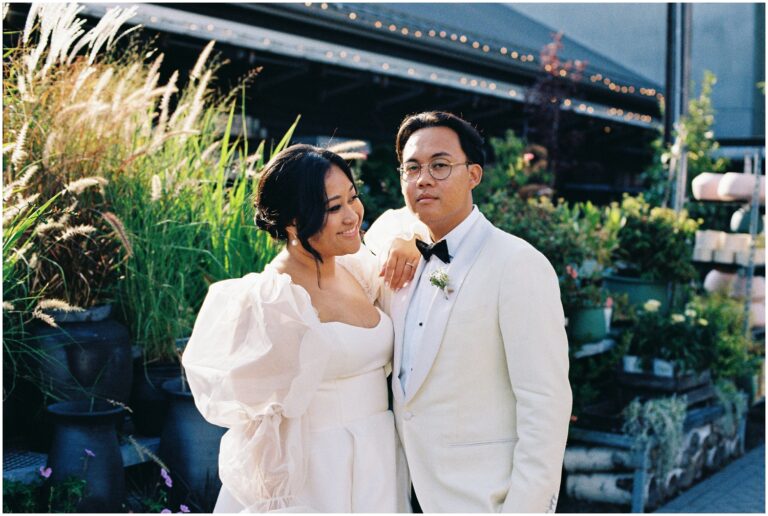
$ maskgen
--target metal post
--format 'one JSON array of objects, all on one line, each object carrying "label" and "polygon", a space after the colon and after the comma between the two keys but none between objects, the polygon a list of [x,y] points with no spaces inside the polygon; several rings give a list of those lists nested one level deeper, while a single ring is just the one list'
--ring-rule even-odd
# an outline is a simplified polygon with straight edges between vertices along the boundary
[{"label": "metal post", "polygon": [[[745,272],[745,309],[744,334],[749,336],[752,298],[752,287],[755,265],[754,261],[756,250],[756,241],[757,231],[760,213],[760,189],[759,189],[761,170],[761,157],[759,153],[755,153],[752,158],[752,176],[754,179],[754,185],[751,202],[750,223],[750,233],[751,241],[747,268]],[[745,169],[747,167],[745,158]]]}]

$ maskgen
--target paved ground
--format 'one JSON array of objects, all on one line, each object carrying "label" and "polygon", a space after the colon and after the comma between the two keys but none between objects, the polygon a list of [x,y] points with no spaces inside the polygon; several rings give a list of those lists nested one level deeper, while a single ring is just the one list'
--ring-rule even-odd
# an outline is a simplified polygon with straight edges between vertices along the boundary
[{"label": "paved ground", "polygon": [[695,485],[690,489],[657,510],[656,513],[765,513],[766,509],[765,500],[765,443],[751,450],[739,459],[705,480]]}]

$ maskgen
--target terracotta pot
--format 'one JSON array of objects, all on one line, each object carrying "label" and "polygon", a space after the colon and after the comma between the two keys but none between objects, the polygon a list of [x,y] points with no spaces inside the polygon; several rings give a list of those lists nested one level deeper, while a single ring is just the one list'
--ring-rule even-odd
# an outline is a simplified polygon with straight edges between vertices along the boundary
[{"label": "terracotta pot", "polygon": [[698,247],[694,247],[693,252],[693,260],[701,262],[711,262],[713,259],[713,249],[709,248]]},{"label": "terracotta pot", "polygon": [[[734,172],[727,172],[719,182],[717,188],[717,192],[720,198],[724,200],[750,200],[753,194],[755,185],[755,175]],[[759,176],[759,189],[761,202],[765,200],[765,176]]]},{"label": "terracotta pot", "polygon": [[749,250],[752,240],[751,236],[749,234],[741,233],[727,233],[724,238],[722,249],[726,249],[734,251],[744,251]]},{"label": "terracotta pot", "polygon": [[726,236],[726,233],[722,231],[710,230],[697,230],[695,236],[695,247],[700,248],[717,249],[722,247]]},{"label": "terracotta pot", "polygon": [[718,186],[723,177],[723,174],[712,173],[708,172],[703,172],[695,177],[692,181],[692,192],[695,199],[700,200],[719,200],[718,191]]}]

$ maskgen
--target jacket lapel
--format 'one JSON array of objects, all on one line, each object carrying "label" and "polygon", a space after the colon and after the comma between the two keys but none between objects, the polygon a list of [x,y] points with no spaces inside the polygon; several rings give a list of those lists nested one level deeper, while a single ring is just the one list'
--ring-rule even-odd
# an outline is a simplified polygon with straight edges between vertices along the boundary
[{"label": "jacket lapel", "polygon": [[[487,242],[493,227],[481,213],[481,218],[475,222],[470,231],[461,244],[463,252],[453,260],[448,270],[450,281],[449,286],[454,290],[446,296],[437,287],[427,286],[435,290],[425,325],[424,338],[419,345],[413,361],[413,370],[409,378],[404,402],[409,402],[420,388],[432,366],[441,345],[450,315],[457,298],[460,294],[461,287],[469,271]],[[407,298],[400,320],[401,327],[399,331],[400,345],[400,353],[402,353],[402,339],[405,316],[412,293]],[[420,265],[425,264],[422,258]],[[397,372],[399,372],[399,359]]]}]

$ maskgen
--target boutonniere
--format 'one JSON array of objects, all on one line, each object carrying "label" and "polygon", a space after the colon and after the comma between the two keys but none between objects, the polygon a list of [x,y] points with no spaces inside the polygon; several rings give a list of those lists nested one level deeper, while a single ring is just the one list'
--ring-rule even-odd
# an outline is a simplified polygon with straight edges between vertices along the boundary
[{"label": "boutonniere", "polygon": [[429,278],[430,284],[440,289],[445,297],[447,300],[449,295],[454,291],[449,285],[450,279],[445,269],[443,268],[439,268],[430,274]]}]

